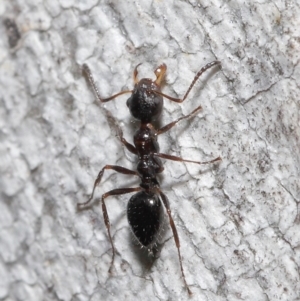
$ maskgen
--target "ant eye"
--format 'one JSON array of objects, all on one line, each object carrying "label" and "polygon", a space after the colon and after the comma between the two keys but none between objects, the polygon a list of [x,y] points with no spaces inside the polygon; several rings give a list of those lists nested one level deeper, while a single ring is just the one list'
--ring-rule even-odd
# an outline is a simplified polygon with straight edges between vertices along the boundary
[{"label": "ant eye", "polygon": [[127,107],[129,108],[131,105],[132,96],[128,98],[126,102]]},{"label": "ant eye", "polygon": [[118,130],[118,137],[123,145],[132,153],[137,156],[137,166],[136,170],[132,170],[116,165],[105,165],[100,171],[94,183],[92,192],[88,200],[84,203],[78,203],[78,209],[81,209],[92,202],[95,190],[100,183],[104,173],[107,170],[112,170],[121,174],[139,177],[141,181],[139,187],[129,188],[116,188],[107,192],[102,195],[101,202],[104,222],[108,233],[108,237],[112,248],[112,258],[109,270],[111,273],[115,257],[116,251],[112,238],[110,227],[110,222],[105,201],[110,196],[122,195],[124,194],[135,193],[129,200],[127,208],[127,218],[133,234],[141,247],[151,252],[155,252],[155,245],[162,229],[165,208],[173,235],[178,253],[180,268],[183,280],[188,293],[192,294],[186,280],[181,257],[179,237],[177,231],[172,215],[168,199],[161,189],[158,180],[158,174],[164,170],[162,159],[199,164],[207,164],[216,162],[221,160],[220,157],[204,162],[188,160],[183,158],[166,154],[160,152],[157,140],[157,136],[170,130],[180,121],[191,118],[202,109],[200,105],[189,114],[181,117],[159,129],[155,129],[152,121],[160,116],[163,108],[163,97],[175,102],[183,102],[202,73],[216,65],[220,65],[220,62],[215,61],[206,65],[197,73],[182,99],[169,96],[162,93],[160,85],[163,79],[167,69],[165,63],[155,69],[156,80],[154,81],[145,78],[138,81],[137,77],[138,73],[137,69],[139,65],[134,69],[134,78],[135,86],[133,91],[122,91],[108,98],[102,98],[100,95],[91,72],[87,65],[83,65],[83,69],[99,101],[104,102],[110,101],[119,96],[126,93],[132,93],[126,103],[132,116],[140,121],[140,126],[134,135],[134,145],[130,143],[124,138],[121,128],[117,126]]}]

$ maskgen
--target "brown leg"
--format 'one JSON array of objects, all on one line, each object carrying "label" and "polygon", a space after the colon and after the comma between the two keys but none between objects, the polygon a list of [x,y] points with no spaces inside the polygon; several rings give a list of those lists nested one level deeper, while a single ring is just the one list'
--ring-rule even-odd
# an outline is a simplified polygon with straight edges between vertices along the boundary
[{"label": "brown leg", "polygon": [[93,198],[94,192],[96,187],[100,182],[104,173],[104,171],[108,169],[113,170],[120,173],[128,175],[134,175],[138,176],[138,173],[135,171],[133,171],[123,167],[114,165],[106,165],[99,173],[94,183],[93,189],[92,193],[90,197],[86,202],[77,204],[77,208],[79,209],[80,207],[88,205]]},{"label": "brown leg", "polygon": [[208,164],[213,163],[217,161],[222,160],[220,156],[212,160],[204,162],[195,161],[191,160],[187,160],[180,157],[170,155],[161,153],[154,153],[155,156],[166,159],[176,161],[182,162],[186,162],[198,164]]},{"label": "brown leg", "polygon": [[121,142],[131,153],[136,154],[137,154],[137,150],[136,150],[135,146],[128,142],[123,136],[123,132],[121,128],[119,126],[117,129],[117,136]]},{"label": "brown leg", "polygon": [[195,76],[187,91],[182,99],[172,97],[162,93],[158,91],[154,91],[155,93],[160,95],[172,101],[180,103],[184,101],[187,97],[193,87],[201,75],[207,70],[216,65],[220,65],[221,63],[218,61],[213,61],[204,66]]},{"label": "brown leg", "polygon": [[168,124],[157,131],[157,135],[159,135],[166,132],[176,125],[179,121],[189,118],[200,111],[203,108],[200,106],[198,107],[189,114],[181,117],[174,121]]},{"label": "brown leg", "polygon": [[115,189],[108,192],[102,195],[101,201],[103,216],[105,224],[108,234],[109,238],[112,248],[112,259],[109,270],[109,273],[111,273],[114,260],[115,256],[115,248],[112,239],[110,231],[110,224],[109,217],[108,215],[106,206],[104,201],[107,197],[115,195],[121,195],[129,193],[136,192],[140,191],[142,189],[139,187],[135,188],[127,188]]},{"label": "brown leg", "polygon": [[177,248],[180,265],[181,271],[185,286],[190,296],[192,293],[186,281],[184,272],[182,264],[182,259],[180,251],[180,243],[179,238],[175,224],[171,214],[171,210],[170,208],[168,199],[166,195],[160,190],[159,191],[159,192],[165,207],[166,208],[169,219],[169,221],[173,234],[173,235],[175,242]]}]

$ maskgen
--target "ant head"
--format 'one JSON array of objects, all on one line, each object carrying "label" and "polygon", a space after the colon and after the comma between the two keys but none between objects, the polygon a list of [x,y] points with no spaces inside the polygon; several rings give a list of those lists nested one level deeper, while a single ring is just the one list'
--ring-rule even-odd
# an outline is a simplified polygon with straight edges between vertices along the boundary
[{"label": "ant head", "polygon": [[131,96],[127,101],[127,105],[130,111],[132,116],[139,120],[143,122],[150,122],[158,118],[161,114],[163,106],[163,97],[154,91],[161,92],[161,83],[164,77],[167,68],[165,64],[163,64],[156,68],[154,72],[156,76],[155,82],[150,79],[144,78],[138,81],[137,76],[138,72],[137,69],[139,65],[135,68],[134,72],[134,76],[135,86],[133,92]]}]

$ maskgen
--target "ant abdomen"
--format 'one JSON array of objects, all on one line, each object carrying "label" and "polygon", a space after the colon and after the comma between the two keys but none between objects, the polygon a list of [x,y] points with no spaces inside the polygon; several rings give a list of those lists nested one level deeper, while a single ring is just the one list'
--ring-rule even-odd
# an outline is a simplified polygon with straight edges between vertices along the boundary
[{"label": "ant abdomen", "polygon": [[131,197],[128,204],[127,209],[127,216],[129,224],[134,235],[142,246],[147,247],[151,246],[157,241],[157,237],[160,232],[160,229],[163,224],[164,216],[164,211],[160,199],[158,195],[154,193],[149,193],[145,191],[140,191]]},{"label": "ant abdomen", "polygon": [[129,109],[132,116],[137,119],[144,122],[150,122],[158,118],[161,114],[163,106],[163,97],[154,92],[155,91],[161,92],[160,86],[151,80],[149,79],[141,79],[135,86],[133,92],[131,96],[127,101],[127,105]]}]

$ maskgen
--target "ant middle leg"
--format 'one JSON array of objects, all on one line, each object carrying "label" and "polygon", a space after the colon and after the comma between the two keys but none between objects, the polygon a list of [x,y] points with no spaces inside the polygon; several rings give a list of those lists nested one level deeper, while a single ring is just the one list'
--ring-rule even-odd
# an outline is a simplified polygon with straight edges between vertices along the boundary
[{"label": "ant middle leg", "polygon": [[79,208],[85,206],[89,204],[93,198],[95,189],[96,187],[100,182],[104,173],[104,171],[108,169],[113,170],[120,173],[128,175],[134,175],[138,176],[138,173],[135,171],[133,171],[123,167],[115,165],[106,165],[99,173],[94,183],[94,184],[91,196],[89,198],[86,202],[77,204],[77,208]]},{"label": "ant middle leg", "polygon": [[169,219],[169,221],[172,231],[175,242],[177,248],[180,265],[181,271],[185,286],[190,296],[192,293],[186,281],[182,263],[182,259],[180,249],[180,242],[177,230],[172,216],[168,198],[167,197],[160,189],[158,190],[161,197],[164,205],[166,209]]},{"label": "ant middle leg", "polygon": [[[220,156],[212,160],[203,162],[190,160],[183,159],[183,158],[166,154],[160,153],[154,153],[155,156],[170,160],[182,162],[188,162],[198,164],[208,164],[213,163],[217,161],[221,160],[221,158]],[[163,127],[156,131],[156,134],[159,135],[166,132],[172,128],[180,121],[191,117],[200,111],[202,108],[203,107],[199,106],[197,108],[193,110],[190,114],[183,116],[172,122]]]},{"label": "ant middle leg", "polygon": [[112,259],[109,270],[109,273],[111,273],[114,261],[115,255],[115,249],[110,231],[110,223],[108,214],[106,206],[104,201],[107,197],[117,195],[121,195],[129,193],[136,192],[140,191],[142,189],[141,187],[137,187],[135,188],[125,188],[115,189],[108,192],[102,195],[101,202],[103,215],[104,221],[108,234],[109,238],[112,248]]},{"label": "ant middle leg", "polygon": [[165,159],[174,161],[185,162],[199,164],[199,165],[206,164],[210,164],[215,162],[218,161],[222,160],[220,156],[214,159],[207,161],[201,162],[199,161],[187,160],[180,157],[175,156],[161,153],[154,153],[155,156]]}]

